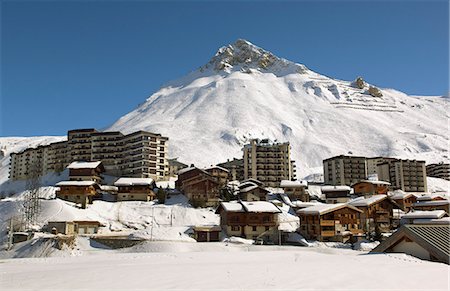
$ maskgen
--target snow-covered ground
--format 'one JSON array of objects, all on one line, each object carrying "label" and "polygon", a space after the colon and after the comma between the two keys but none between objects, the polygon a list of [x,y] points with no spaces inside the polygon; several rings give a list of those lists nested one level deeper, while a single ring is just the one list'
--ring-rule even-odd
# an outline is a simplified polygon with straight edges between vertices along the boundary
[{"label": "snow-covered ground", "polygon": [[352,290],[448,290],[449,265],[424,261],[403,254],[368,254],[347,249],[263,246],[254,246],[219,243],[161,243],[155,242],[142,246],[146,252],[117,253],[113,251],[109,253],[91,253],[96,256],[81,256],[1,260],[0,285],[2,289],[53,290],[81,289],[96,290],[131,290],[142,289],[160,290],[164,289],[191,290]]}]

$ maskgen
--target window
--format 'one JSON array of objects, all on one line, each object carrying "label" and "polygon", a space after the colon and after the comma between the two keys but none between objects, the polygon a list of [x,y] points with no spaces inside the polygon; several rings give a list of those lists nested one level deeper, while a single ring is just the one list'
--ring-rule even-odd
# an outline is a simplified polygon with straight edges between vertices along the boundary
[{"label": "window", "polygon": [[231,226],[231,230],[234,231],[240,231],[240,226]]},{"label": "window", "polygon": [[256,226],[252,226],[252,231],[256,231],[257,229],[257,227]]}]

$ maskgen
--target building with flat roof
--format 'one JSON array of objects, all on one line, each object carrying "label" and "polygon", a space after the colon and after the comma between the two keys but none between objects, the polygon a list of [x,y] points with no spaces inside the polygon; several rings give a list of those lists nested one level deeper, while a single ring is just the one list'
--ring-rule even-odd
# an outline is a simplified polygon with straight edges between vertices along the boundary
[{"label": "building with flat roof", "polygon": [[427,185],[426,174],[425,161],[411,160],[405,160],[395,159],[378,164],[378,176],[379,180],[386,181],[391,183],[391,189],[395,190],[399,189],[408,192],[427,192]]},{"label": "building with flat roof", "polygon": [[450,181],[450,164],[441,162],[441,163],[432,164],[426,165],[426,172],[427,176],[432,177],[444,179]]},{"label": "building with flat roof", "polygon": [[325,184],[330,185],[345,185],[350,186],[358,181],[366,179],[368,175],[367,172],[367,164],[366,157],[356,156],[349,156],[341,155],[337,156],[323,160],[324,178]]},{"label": "building with flat roof", "polygon": [[291,148],[289,142],[281,143],[277,143],[273,142],[268,139],[258,140],[260,139],[252,139],[249,144],[245,145],[243,149],[244,155],[244,179],[252,178],[263,182],[266,187],[278,187],[282,180],[292,180],[293,176],[293,170],[290,155]]}]

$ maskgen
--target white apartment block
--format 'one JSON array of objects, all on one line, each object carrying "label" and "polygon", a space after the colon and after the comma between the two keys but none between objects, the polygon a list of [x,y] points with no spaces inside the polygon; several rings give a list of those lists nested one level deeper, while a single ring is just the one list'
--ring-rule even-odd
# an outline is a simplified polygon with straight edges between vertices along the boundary
[{"label": "white apartment block", "polygon": [[16,180],[27,179],[31,178],[31,166],[39,168],[39,175],[43,175],[49,172],[62,172],[72,161],[101,161],[105,167],[105,174],[116,176],[144,178],[151,178],[156,181],[163,180],[169,175],[168,154],[168,138],[157,134],[141,131],[125,135],[119,132],[99,132],[94,129],[78,129],[68,131],[68,140],[36,148],[30,148],[20,153],[11,153],[10,174],[10,179]]},{"label": "white apartment block", "polygon": [[244,155],[244,179],[252,178],[261,181],[267,187],[279,187],[282,180],[292,180],[294,172],[293,169],[293,164],[290,158],[290,150],[291,150],[289,142],[281,143],[274,143],[267,139],[260,140],[258,139],[252,139],[249,144],[245,145],[243,149]]}]

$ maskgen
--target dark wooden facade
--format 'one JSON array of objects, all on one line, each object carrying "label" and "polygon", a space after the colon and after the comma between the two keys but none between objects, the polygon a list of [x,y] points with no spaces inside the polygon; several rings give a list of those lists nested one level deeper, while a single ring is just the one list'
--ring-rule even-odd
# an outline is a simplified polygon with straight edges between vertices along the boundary
[{"label": "dark wooden facade", "polygon": [[353,235],[358,235],[363,233],[363,230],[361,226],[361,215],[362,211],[352,207],[344,206],[323,214],[302,213],[302,209],[297,212],[300,219],[300,224],[301,226],[300,231],[303,236],[308,239],[312,239],[322,241],[339,241],[343,242],[349,239]]}]

